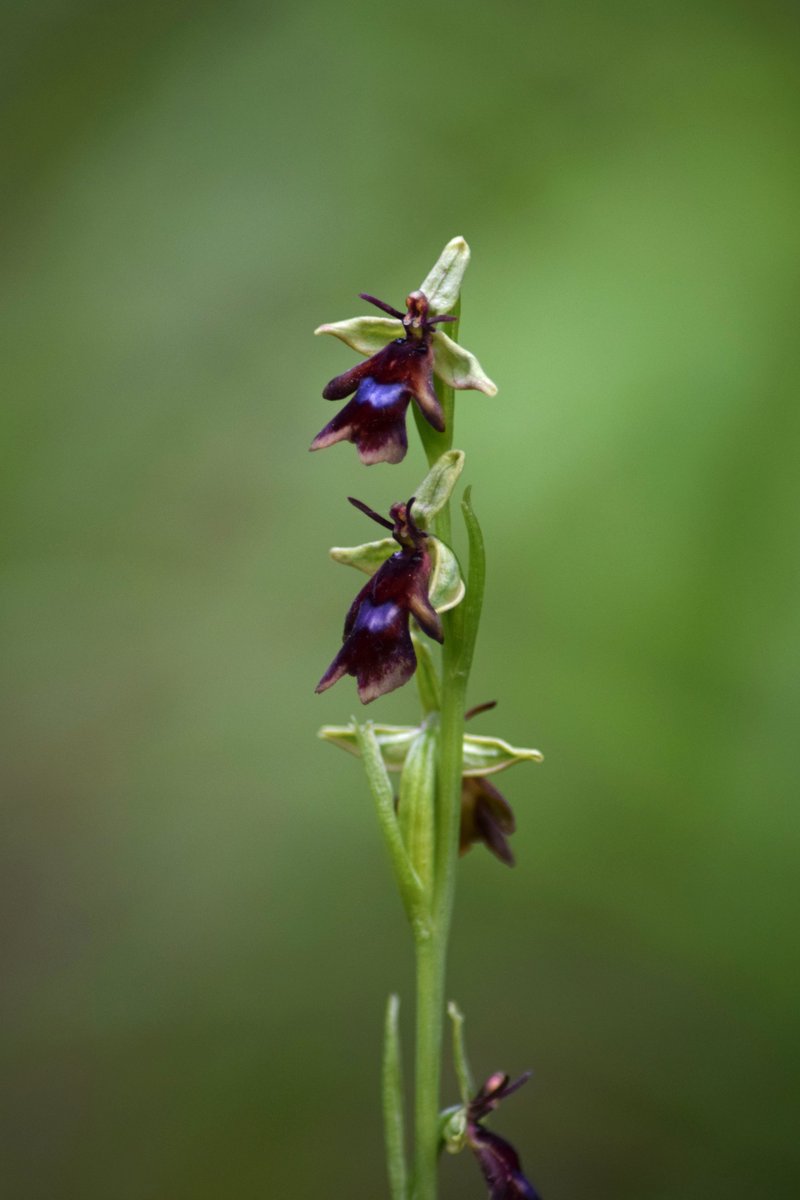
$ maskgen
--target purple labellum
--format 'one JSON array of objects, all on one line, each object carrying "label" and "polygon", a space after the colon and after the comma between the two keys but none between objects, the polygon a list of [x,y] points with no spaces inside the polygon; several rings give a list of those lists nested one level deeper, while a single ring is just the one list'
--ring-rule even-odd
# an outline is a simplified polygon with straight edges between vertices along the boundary
[{"label": "purple labellum", "polygon": [[523,1174],[519,1157],[511,1144],[482,1126],[481,1121],[504,1099],[528,1080],[528,1073],[512,1084],[506,1074],[498,1073],[489,1078],[467,1109],[467,1140],[476,1157],[488,1187],[490,1200],[541,1200],[539,1194]]},{"label": "purple labellum", "polygon": [[409,630],[409,618],[412,614],[426,634],[439,642],[444,641],[441,620],[429,601],[428,591],[431,569],[431,560],[425,545],[427,535],[415,525],[411,516],[412,499],[406,504],[395,504],[390,511],[394,523],[387,521],[358,501],[350,501],[379,523],[390,529],[401,549],[383,563],[353,601],[345,621],[342,647],[316,687],[318,693],[326,690],[346,674],[356,677],[360,701],[365,704],[401,686],[411,678],[417,665]]},{"label": "purple labellum", "polygon": [[319,450],[342,440],[355,443],[362,462],[368,465],[383,461],[397,464],[407,452],[406,409],[413,398],[428,422],[441,433],[445,427],[444,415],[433,385],[433,352],[430,336],[433,325],[444,318],[429,319],[427,301],[421,293],[412,293],[407,300],[406,316],[371,297],[364,298],[403,320],[407,336],[394,341],[362,363],[330,381],[323,392],[323,397],[332,400],[342,399],[354,393],[353,397],[313,440],[310,449]]}]

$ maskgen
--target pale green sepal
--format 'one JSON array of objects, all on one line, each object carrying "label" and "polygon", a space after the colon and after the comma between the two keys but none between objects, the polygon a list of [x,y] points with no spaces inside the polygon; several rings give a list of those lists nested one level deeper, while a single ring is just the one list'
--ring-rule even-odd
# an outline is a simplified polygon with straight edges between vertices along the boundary
[{"label": "pale green sepal", "polygon": [[465,585],[460,572],[458,561],[453,551],[443,542],[436,538],[430,537],[432,566],[429,590],[429,599],[435,610],[440,613],[454,608],[463,600],[465,593]]},{"label": "pale green sepal", "polygon": [[[465,734],[463,745],[463,772],[465,776],[480,777],[500,772],[522,762],[543,762],[543,755],[537,749],[514,747],[502,739]],[[373,729],[386,769],[391,772],[401,771],[411,745],[420,730],[416,727],[375,724]],[[317,734],[320,738],[345,750],[360,758],[360,753],[355,725],[343,726],[323,726]],[[427,644],[412,632],[418,659],[418,672],[426,672],[424,655],[428,652]],[[437,691],[432,694],[432,700],[438,700],[438,679],[430,662]]]},{"label": "pale green sepal", "polygon": [[435,666],[427,638],[420,637],[412,626],[410,632],[417,660],[417,668],[415,675],[417,686],[424,715],[441,710],[441,688],[439,676]]},{"label": "pale green sepal", "polygon": [[387,1156],[387,1167],[392,1200],[408,1200],[408,1177],[405,1155],[405,1136],[400,1037],[399,1032],[399,1009],[400,1001],[398,995],[390,995],[386,1010],[384,1030],[384,1044],[382,1070],[382,1093],[385,1141]]},{"label": "pale green sepal", "polygon": [[[373,731],[386,769],[391,772],[401,771],[411,744],[419,732],[419,728],[402,726],[374,724]],[[361,756],[358,739],[357,727],[354,723],[347,726],[323,726],[318,732],[318,737],[349,752],[357,757]]]},{"label": "pale green sepal", "polygon": [[451,313],[459,297],[463,278],[470,259],[470,249],[463,237],[454,237],[444,248],[437,261],[419,288],[427,297],[432,315]]},{"label": "pale green sepal", "polygon": [[401,832],[411,864],[426,892],[430,892],[434,854],[434,820],[438,735],[438,713],[427,719],[410,746],[400,780],[397,816]]},{"label": "pale green sepal", "polygon": [[454,1001],[450,1001],[446,1009],[453,1026],[453,1053],[454,1065],[460,1088],[462,1104],[466,1109],[475,1093],[474,1084],[466,1055],[464,1039],[464,1016]]},{"label": "pale green sepal", "polygon": [[491,397],[497,394],[497,387],[484,371],[475,355],[453,340],[441,330],[435,330],[432,335],[432,341],[434,352],[434,372],[449,386],[458,390],[470,389],[477,390]]},{"label": "pale green sepal", "polygon": [[433,518],[442,510],[449,500],[456,483],[464,467],[465,455],[461,450],[453,449],[444,453],[431,468],[415,493],[413,508],[413,516],[417,525],[427,531]]},{"label": "pale green sepal", "polygon": [[363,355],[369,357],[381,350],[393,340],[404,337],[405,332],[401,321],[388,317],[364,316],[337,322],[324,324],[315,329],[315,335],[330,334],[338,338]]},{"label": "pale green sepal", "polygon": [[351,566],[370,576],[374,575],[379,568],[392,554],[398,550],[398,544],[391,537],[368,543],[353,547],[333,547],[329,552],[331,558],[338,563]]},{"label": "pale green sepal", "polygon": [[527,761],[542,762],[544,757],[538,749],[513,747],[502,739],[466,734],[464,738],[463,757],[463,775],[475,777],[486,776],[506,769],[518,763]]}]

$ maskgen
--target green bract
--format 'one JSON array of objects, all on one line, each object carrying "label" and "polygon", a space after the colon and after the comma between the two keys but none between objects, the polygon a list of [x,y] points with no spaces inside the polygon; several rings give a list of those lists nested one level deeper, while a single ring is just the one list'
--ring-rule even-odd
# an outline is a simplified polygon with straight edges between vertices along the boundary
[{"label": "green bract", "polygon": [[[537,749],[514,747],[502,739],[465,734],[463,740],[463,773],[465,777],[481,777],[500,772],[520,762],[541,762],[544,758]],[[421,731],[418,727],[373,724],[373,728],[381,755],[387,770],[391,772],[401,771],[412,744]],[[359,752],[355,723],[345,726],[323,726],[317,736],[357,756]]]},{"label": "green bract", "polygon": [[429,801],[435,787],[438,731],[438,715],[433,715],[417,731],[408,748],[400,780],[397,815],[402,836],[412,866],[425,890],[431,887],[434,852],[434,808]]},{"label": "green bract", "polygon": [[[401,771],[410,747],[419,732],[419,727],[371,724],[386,769],[391,772]],[[318,732],[318,737],[347,751],[360,758],[357,735],[357,723],[353,719],[348,726],[323,726]]]}]

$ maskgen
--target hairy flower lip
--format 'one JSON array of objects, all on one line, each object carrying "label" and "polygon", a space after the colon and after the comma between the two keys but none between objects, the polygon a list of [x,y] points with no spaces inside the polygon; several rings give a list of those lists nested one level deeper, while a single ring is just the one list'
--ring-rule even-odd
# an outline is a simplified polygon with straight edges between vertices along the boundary
[{"label": "hairy flower lip", "polygon": [[346,673],[356,677],[359,697],[366,704],[406,683],[416,670],[417,661],[409,630],[409,618],[413,615],[424,632],[441,643],[444,637],[441,619],[430,603],[428,588],[431,571],[431,560],[426,546],[427,534],[416,526],[412,514],[413,499],[391,506],[391,523],[361,502],[350,497],[351,503],[380,524],[391,529],[400,549],[383,563],[356,596],[345,619],[342,647],[318,683],[316,692],[324,692]]}]

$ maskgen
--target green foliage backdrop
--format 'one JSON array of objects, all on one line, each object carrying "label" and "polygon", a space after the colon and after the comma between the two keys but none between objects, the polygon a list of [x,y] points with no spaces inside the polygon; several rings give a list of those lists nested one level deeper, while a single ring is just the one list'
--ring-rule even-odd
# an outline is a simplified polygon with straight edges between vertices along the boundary
[{"label": "green foliage backdrop", "polygon": [[[145,1200],[384,1195],[376,1069],[384,994],[412,986],[405,931],[358,763],[314,740],[319,723],[344,721],[357,706],[351,680],[316,698],[312,688],[334,652],[357,577],[327,561],[326,548],[368,536],[346,493],[381,509],[409,493],[423,472],[418,449],[398,468],[360,468],[351,446],[309,456],[305,447],[333,412],[319,392],[353,358],[341,345],[310,337],[315,325],[355,314],[361,289],[400,303],[453,234],[466,235],[474,254],[464,293],[463,337],[501,387],[497,398],[460,394],[457,434],[489,546],[489,579],[472,703],[498,698],[497,719],[475,728],[544,749],[546,762],[505,777],[519,823],[513,873],[477,849],[462,862],[450,990],[466,1010],[475,1072],[534,1070],[534,1079],[502,1116],[545,1200],[710,1200],[740,1194],[792,1200],[798,1189],[796,980],[798,573],[798,13],[789,2],[476,0],[431,4],[45,0],[3,7],[3,325],[2,790],[4,1186],[12,1200]],[[444,1163],[444,1198],[482,1195],[474,1165],[462,1158]],[[414,698],[401,692],[372,707],[384,721],[413,716]]]}]

